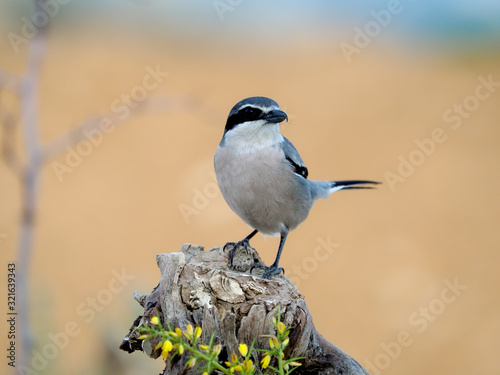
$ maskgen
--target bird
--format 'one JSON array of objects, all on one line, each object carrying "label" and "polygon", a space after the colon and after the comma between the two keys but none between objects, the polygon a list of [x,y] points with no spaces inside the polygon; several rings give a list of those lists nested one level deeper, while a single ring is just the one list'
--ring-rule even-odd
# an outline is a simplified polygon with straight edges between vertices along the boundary
[{"label": "bird", "polygon": [[285,271],[279,264],[281,254],[289,232],[297,228],[307,217],[313,205],[318,198],[326,198],[335,191],[350,189],[371,189],[380,182],[365,180],[326,181],[308,180],[308,170],[294,145],[280,133],[280,123],[288,119],[287,114],[281,110],[277,102],[267,97],[257,96],[241,100],[230,110],[225,126],[222,138],[214,155],[214,165],[217,181],[222,194],[229,207],[254,231],[234,245],[231,254],[231,262],[236,248],[241,245],[248,249],[250,239],[259,232],[264,235],[281,235],[278,250],[275,260],[271,266],[255,265],[264,269],[263,278],[268,279]]}]

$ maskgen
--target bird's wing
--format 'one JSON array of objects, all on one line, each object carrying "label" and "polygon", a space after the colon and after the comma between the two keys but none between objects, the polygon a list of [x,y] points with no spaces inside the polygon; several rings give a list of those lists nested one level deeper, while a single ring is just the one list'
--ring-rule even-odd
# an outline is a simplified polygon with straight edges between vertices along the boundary
[{"label": "bird's wing", "polygon": [[300,156],[297,150],[293,145],[287,138],[283,137],[282,149],[283,149],[285,155],[285,159],[289,162],[293,169],[295,173],[307,179],[308,175],[308,170]]}]

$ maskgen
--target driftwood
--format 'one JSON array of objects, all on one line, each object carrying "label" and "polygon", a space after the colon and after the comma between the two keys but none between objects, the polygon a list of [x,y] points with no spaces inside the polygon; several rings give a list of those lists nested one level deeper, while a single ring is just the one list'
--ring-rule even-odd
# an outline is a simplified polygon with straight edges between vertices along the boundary
[{"label": "driftwood", "polygon": [[[262,263],[256,251],[250,247],[247,252],[242,246],[236,250],[233,261],[233,266],[229,268],[229,254],[234,244],[227,244],[224,248],[218,247],[206,252],[201,246],[185,244],[178,253],[159,254],[156,259],[161,272],[160,284],[148,295],[135,294],[135,298],[144,308],[144,314],[135,320],[129,332],[122,342],[120,348],[130,353],[136,350],[144,351],[149,357],[156,358],[160,357],[160,350],[154,350],[158,340],[138,340],[140,334],[135,330],[138,326],[149,321],[151,317],[159,315],[162,321],[183,329],[189,324],[202,327],[202,340],[207,343],[215,331],[215,340],[224,346],[219,358],[224,361],[232,353],[238,353],[238,343],[251,344],[255,338],[255,348],[268,348],[268,338],[261,335],[275,334],[271,322],[280,308],[282,321],[290,328],[290,343],[285,352],[286,358],[303,357],[302,364],[293,374],[339,374],[348,375],[369,374],[354,359],[337,347],[326,340],[315,328],[304,298],[295,286],[283,275],[274,276],[270,281],[259,277],[263,270],[255,268],[249,273],[254,264]],[[184,355],[175,361],[167,361],[163,374],[199,374],[195,369],[187,370],[185,366],[188,357]],[[256,350],[254,362],[259,363],[260,357]]]}]

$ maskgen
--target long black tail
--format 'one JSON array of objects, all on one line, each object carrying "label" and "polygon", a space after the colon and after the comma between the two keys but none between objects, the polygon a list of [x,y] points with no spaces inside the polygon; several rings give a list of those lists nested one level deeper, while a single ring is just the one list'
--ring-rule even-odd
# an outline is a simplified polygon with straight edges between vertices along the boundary
[{"label": "long black tail", "polygon": [[344,181],[331,181],[332,184],[332,188],[337,190],[352,189],[373,189],[376,187],[374,186],[358,186],[361,185],[373,185],[382,184],[379,182],[364,180],[346,180]]}]

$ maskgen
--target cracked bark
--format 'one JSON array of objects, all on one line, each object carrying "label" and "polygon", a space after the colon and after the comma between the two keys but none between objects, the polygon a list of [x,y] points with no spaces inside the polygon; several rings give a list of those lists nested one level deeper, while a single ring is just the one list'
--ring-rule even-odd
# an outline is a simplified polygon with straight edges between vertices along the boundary
[{"label": "cracked bark", "polygon": [[[145,310],[135,321],[119,347],[130,353],[138,350],[143,351],[152,358],[159,358],[160,350],[153,350],[160,339],[140,341],[136,328],[158,314],[162,321],[183,329],[189,324],[202,327],[202,342],[208,342],[215,331],[215,340],[224,346],[219,358],[223,361],[232,353],[238,353],[238,343],[250,345],[254,339],[256,348],[268,348],[268,338],[261,335],[275,334],[271,322],[280,307],[282,320],[290,329],[290,342],[285,353],[286,357],[306,357],[301,360],[302,364],[293,374],[333,374],[354,375],[369,374],[354,359],[337,347],[329,342],[317,332],[303,296],[295,286],[283,275],[276,276],[269,280],[260,278],[261,270],[256,268],[248,272],[255,263],[262,263],[256,251],[250,247],[248,252],[242,246],[236,250],[232,267],[229,267],[229,250],[233,248],[231,244],[206,251],[200,245],[184,244],[179,253],[166,253],[157,255],[157,263],[161,272],[161,279],[158,286],[148,295],[135,294],[135,298]],[[163,374],[197,374],[196,368],[189,370],[185,368],[188,356],[184,356],[174,361],[167,361]],[[259,363],[259,353],[254,351],[254,362]]]}]

